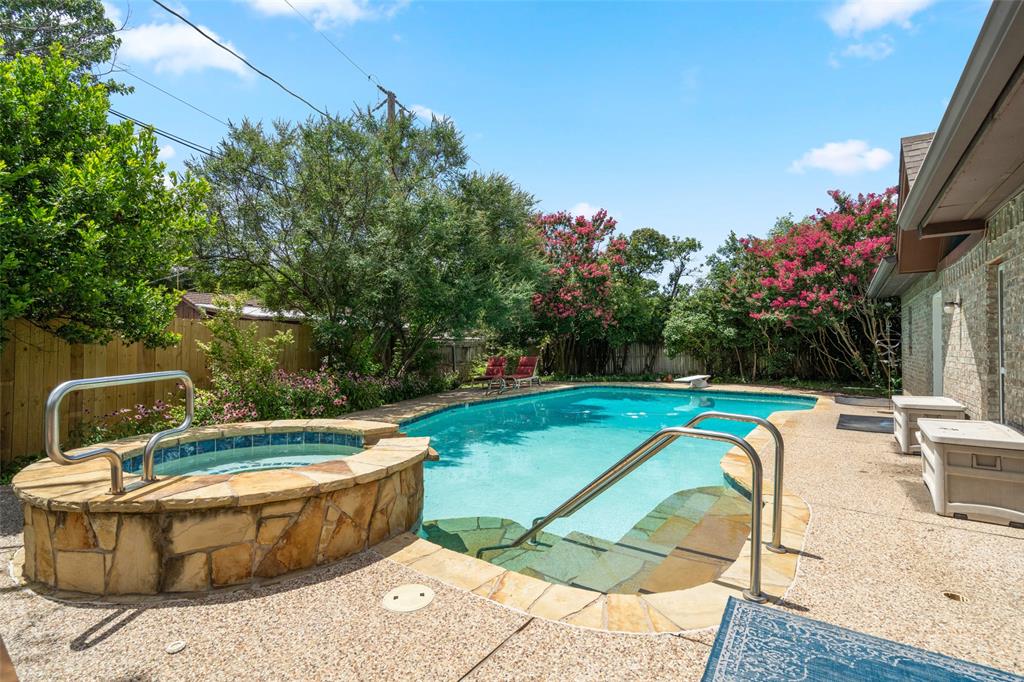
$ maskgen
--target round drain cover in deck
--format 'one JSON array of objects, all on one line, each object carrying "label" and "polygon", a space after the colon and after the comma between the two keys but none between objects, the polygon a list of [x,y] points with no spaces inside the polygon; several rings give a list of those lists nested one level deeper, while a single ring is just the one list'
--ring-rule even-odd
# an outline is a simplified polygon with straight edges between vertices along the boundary
[{"label": "round drain cover in deck", "polygon": [[176,640],[166,645],[165,650],[166,654],[175,654],[180,652],[184,650],[186,646],[186,642],[183,640]]},{"label": "round drain cover in deck", "polygon": [[418,610],[430,604],[434,597],[434,592],[430,587],[419,584],[405,584],[391,590],[383,597],[382,606],[388,610],[398,612],[410,612]]}]

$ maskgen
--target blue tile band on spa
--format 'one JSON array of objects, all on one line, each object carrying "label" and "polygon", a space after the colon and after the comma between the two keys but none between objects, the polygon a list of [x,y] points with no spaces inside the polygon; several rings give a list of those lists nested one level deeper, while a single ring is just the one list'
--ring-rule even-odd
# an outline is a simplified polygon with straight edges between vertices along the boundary
[{"label": "blue tile band on spa", "polygon": [[730,597],[701,682],[720,682],[740,680],[751,682],[806,680],[894,682],[1020,682],[1024,679],[1010,673],[854,631]]},{"label": "blue tile band on spa", "polygon": [[[253,470],[286,468],[324,461],[353,454],[363,449],[362,435],[312,431],[297,431],[280,433],[233,436],[168,446],[159,448],[154,453],[155,470],[158,476],[219,474]],[[123,469],[129,473],[140,473],[142,465],[142,455],[137,455],[123,462]]]}]

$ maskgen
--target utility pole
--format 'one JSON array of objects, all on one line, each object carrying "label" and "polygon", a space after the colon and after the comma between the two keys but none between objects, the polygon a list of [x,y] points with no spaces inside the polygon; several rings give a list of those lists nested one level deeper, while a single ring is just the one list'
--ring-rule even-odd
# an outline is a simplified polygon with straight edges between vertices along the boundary
[{"label": "utility pole", "polygon": [[394,91],[386,90],[387,98],[387,114],[389,126],[395,122],[396,97]]}]

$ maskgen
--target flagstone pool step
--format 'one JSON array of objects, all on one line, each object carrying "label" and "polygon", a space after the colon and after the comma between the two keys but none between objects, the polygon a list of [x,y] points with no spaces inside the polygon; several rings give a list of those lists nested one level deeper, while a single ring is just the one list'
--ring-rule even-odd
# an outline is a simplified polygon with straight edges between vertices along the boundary
[{"label": "flagstone pool step", "polygon": [[650,593],[684,589],[716,580],[736,561],[750,533],[750,501],[729,486],[715,486],[682,491],[667,498],[625,534],[620,544],[648,542],[655,546],[672,546],[671,552],[653,568],[649,565],[625,582],[606,588],[609,592],[636,593]]},{"label": "flagstone pool step", "polygon": [[[721,576],[737,558],[749,534],[749,501],[727,486],[713,486],[677,492],[667,498],[614,544],[592,537],[570,534],[565,540],[583,545],[590,549],[593,560],[565,584],[606,593],[636,594],[684,589],[708,582]],[[536,563],[533,568],[545,574],[549,579],[563,577],[546,572]]]},{"label": "flagstone pool step", "polygon": [[[683,589],[711,581],[722,575],[737,558],[749,533],[749,502],[730,487],[722,485],[680,491],[665,499],[616,542],[574,531],[563,537],[544,532],[538,535],[536,544],[529,543],[485,557],[492,564],[555,584],[562,584],[605,593],[637,594]],[[511,542],[526,530],[515,521],[493,517],[465,517],[424,522],[421,534],[427,539],[449,549],[473,556],[479,548]]]}]

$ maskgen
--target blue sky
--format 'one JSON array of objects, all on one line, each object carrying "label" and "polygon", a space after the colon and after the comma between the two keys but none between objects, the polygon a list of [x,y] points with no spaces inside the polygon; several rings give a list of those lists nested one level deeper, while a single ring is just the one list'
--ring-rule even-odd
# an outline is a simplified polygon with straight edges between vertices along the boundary
[{"label": "blue sky", "polygon": [[[898,138],[936,128],[989,7],[987,2],[840,0],[828,3],[744,2],[440,2],[417,0],[395,4],[366,4],[358,0],[291,0],[294,5],[409,107],[452,117],[480,169],[504,172],[537,197],[543,210],[607,208],[626,232],[644,225],[675,235],[695,236],[713,250],[729,231],[763,234],[780,214],[804,215],[828,203],[827,190],[876,191],[897,183]],[[118,61],[133,72],[223,119],[303,119],[312,112],[149,1],[108,0],[108,14],[128,21]],[[377,89],[281,0],[175,0],[171,4],[313,103],[341,112],[378,101]],[[116,99],[115,108],[209,147],[222,137],[226,128],[126,75],[136,93]],[[163,140],[168,166],[178,170],[191,151]]]}]

